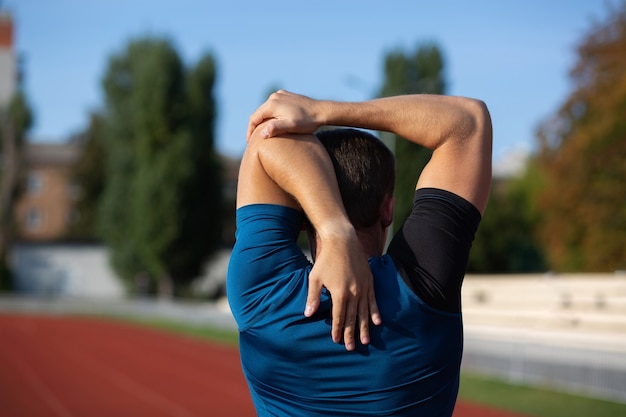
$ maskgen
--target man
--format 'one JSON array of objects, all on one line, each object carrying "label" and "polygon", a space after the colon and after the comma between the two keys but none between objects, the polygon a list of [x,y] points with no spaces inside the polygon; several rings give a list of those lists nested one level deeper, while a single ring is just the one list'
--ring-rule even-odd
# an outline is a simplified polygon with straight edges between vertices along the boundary
[{"label": "man", "polygon": [[[488,199],[491,177],[491,121],[484,103],[467,98],[425,95],[407,95],[354,103],[318,100],[281,91],[272,95],[250,118],[247,147],[240,170],[237,203],[237,241],[232,254],[227,284],[228,299],[239,327],[242,365],[259,416],[452,416],[458,390],[462,343],[460,292],[471,243]],[[431,159],[417,180],[413,210],[383,256],[384,245],[393,210],[393,184],[388,153],[371,135],[354,129],[311,135],[322,125],[343,126],[393,132],[410,141],[434,150]],[[310,265],[295,242],[303,224],[308,226],[314,265]],[[343,338],[345,349],[338,344]]]}]

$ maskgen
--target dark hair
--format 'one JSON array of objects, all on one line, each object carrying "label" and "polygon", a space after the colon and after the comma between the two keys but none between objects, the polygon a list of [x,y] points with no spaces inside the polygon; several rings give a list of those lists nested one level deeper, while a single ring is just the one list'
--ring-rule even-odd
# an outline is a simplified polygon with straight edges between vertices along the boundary
[{"label": "dark hair", "polygon": [[383,142],[371,134],[360,130],[349,128],[317,131],[316,135],[327,151],[333,164],[337,178],[344,205],[350,220],[356,228],[366,228],[372,226],[380,219],[380,206],[386,194],[393,194],[395,182],[395,159],[392,153]]}]

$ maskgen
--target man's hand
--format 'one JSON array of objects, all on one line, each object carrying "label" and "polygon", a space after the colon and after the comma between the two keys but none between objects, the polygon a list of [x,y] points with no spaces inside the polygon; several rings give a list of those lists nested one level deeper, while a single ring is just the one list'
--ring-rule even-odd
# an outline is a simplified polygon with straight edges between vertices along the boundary
[{"label": "man's hand", "polygon": [[317,254],[313,268],[309,278],[309,289],[305,315],[310,316],[316,311],[319,306],[321,292],[323,286],[330,292],[332,301],[332,338],[334,342],[339,343],[343,340],[347,350],[351,351],[355,349],[355,340],[357,324],[360,342],[367,345],[370,341],[369,331],[370,317],[374,324],[378,325],[382,322],[375,299],[372,274],[366,257],[362,250],[354,231],[347,238],[335,236],[329,239],[318,238]]},{"label": "man's hand", "polygon": [[322,123],[315,119],[317,115],[315,109],[322,102],[300,95],[291,93],[283,90],[279,90],[271,95],[266,102],[259,107],[250,117],[247,132],[247,141],[249,141],[253,132],[261,123],[266,122],[261,135],[266,138],[273,137],[281,134],[294,133],[298,133],[307,134],[315,132]]}]

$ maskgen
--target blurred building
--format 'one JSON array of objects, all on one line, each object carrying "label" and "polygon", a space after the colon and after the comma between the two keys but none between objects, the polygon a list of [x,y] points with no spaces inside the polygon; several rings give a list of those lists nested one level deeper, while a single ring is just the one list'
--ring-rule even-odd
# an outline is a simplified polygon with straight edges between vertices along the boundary
[{"label": "blurred building", "polygon": [[25,173],[23,190],[15,208],[17,240],[22,241],[36,242],[55,241],[63,239],[77,216],[73,207],[78,196],[79,190],[73,183],[71,177],[72,166],[79,156],[80,148],[72,143],[30,143],[25,145],[24,155]]},{"label": "blurred building", "polygon": [[[69,230],[80,214],[76,211],[74,206],[80,195],[80,188],[72,181],[72,168],[80,156],[81,148],[77,142],[70,141],[65,143],[29,143],[25,145],[23,162],[25,175],[23,181],[23,188],[15,208],[15,218],[17,227],[16,240],[24,242],[42,242],[61,241],[68,237]],[[240,161],[234,158],[222,157],[224,184],[225,211],[223,221],[223,243],[228,246],[234,243],[235,224],[234,219],[234,209],[236,194],[236,185]]]}]

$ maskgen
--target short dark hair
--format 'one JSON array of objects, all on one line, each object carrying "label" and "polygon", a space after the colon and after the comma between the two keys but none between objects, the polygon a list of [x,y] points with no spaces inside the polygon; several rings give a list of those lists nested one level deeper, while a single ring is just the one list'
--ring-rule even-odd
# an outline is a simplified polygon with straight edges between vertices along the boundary
[{"label": "short dark hair", "polygon": [[370,133],[352,128],[339,128],[317,131],[316,135],[327,151],[333,164],[344,206],[351,222],[355,228],[366,228],[374,225],[380,219],[380,207],[385,196],[393,194],[395,182],[395,159],[393,154],[383,142]]}]

